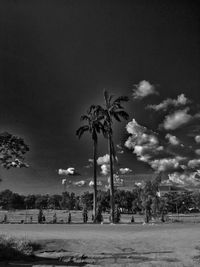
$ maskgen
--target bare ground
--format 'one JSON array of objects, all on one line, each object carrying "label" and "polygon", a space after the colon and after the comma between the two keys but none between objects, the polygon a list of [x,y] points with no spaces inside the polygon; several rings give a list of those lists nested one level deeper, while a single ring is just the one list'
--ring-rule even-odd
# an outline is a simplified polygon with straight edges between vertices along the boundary
[{"label": "bare ground", "polygon": [[[37,256],[39,256],[40,261],[29,263],[26,266],[113,266],[167,266],[183,266],[187,267],[200,266],[200,224],[184,224],[178,223],[176,224],[142,225],[94,225],[90,224],[86,225],[81,224],[71,225],[42,225],[34,224],[30,225],[8,224],[0,225],[0,234],[4,234],[20,238],[25,238],[31,240],[36,240],[42,244],[43,249],[37,252]],[[0,263],[0,266],[25,266],[23,263],[12,263]],[[41,263],[41,257],[46,258]],[[61,261],[54,261],[58,259]]]}]

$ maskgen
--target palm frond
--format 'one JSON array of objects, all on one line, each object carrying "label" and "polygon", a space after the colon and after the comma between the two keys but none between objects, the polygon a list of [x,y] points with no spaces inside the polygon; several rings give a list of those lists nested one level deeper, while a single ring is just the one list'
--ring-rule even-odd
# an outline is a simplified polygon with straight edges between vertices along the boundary
[{"label": "palm frond", "polygon": [[125,102],[129,101],[129,98],[126,96],[121,96],[117,98],[117,100],[116,98],[114,102],[121,103],[121,102]]},{"label": "palm frond", "polygon": [[83,133],[89,130],[89,126],[87,125],[83,125],[85,126],[81,126],[76,132],[76,136],[77,134],[78,138],[82,138],[80,137],[84,134]]},{"label": "palm frond", "polygon": [[106,90],[105,88],[104,91],[104,99],[107,107],[109,104],[109,94]]},{"label": "palm frond", "polygon": [[115,114],[119,117],[123,118],[123,119],[127,120],[129,117],[128,113],[123,110],[118,110],[120,111],[115,111],[114,114]]},{"label": "palm frond", "polygon": [[89,121],[90,119],[88,115],[82,115],[80,118],[81,121]]}]

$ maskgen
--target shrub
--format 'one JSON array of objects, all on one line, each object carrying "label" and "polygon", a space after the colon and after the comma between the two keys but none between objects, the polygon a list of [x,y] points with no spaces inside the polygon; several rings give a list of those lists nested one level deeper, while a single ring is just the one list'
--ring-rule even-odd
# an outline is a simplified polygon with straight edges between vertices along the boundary
[{"label": "shrub", "polygon": [[20,259],[24,257],[31,256],[34,254],[34,251],[40,249],[40,245],[36,243],[23,239],[22,240],[8,237],[4,236],[0,236],[0,260],[15,259]]}]

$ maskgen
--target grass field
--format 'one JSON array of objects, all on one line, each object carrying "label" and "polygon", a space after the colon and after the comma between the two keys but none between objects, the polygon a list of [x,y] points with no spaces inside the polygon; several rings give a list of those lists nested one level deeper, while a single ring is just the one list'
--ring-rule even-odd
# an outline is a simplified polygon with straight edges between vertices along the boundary
[{"label": "grass field", "polygon": [[[0,225],[0,234],[5,234],[17,238],[40,242],[42,248],[37,255],[41,257],[45,257],[45,261],[41,261],[36,263],[21,263],[11,262],[10,265],[4,265],[0,263],[2,267],[7,266],[61,266],[117,266],[160,266],[165,267],[170,266],[183,266],[187,267],[200,266],[200,225],[187,223],[176,223],[172,224],[144,225],[138,224],[130,225],[112,225],[106,224],[102,225],[82,224],[46,224],[42,225],[36,224],[4,224]],[[51,258],[61,258],[63,261],[55,261]]]}]

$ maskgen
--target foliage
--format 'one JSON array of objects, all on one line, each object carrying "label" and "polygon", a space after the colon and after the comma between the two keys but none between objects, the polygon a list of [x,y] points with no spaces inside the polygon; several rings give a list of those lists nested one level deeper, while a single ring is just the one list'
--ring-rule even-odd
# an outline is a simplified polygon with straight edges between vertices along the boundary
[{"label": "foliage", "polygon": [[[118,188],[114,193],[115,198],[115,202],[119,209],[124,213],[134,213],[143,211],[144,213],[148,210],[150,217],[160,217],[168,212],[177,213],[187,213],[193,209],[200,210],[200,192],[170,192],[161,197],[158,197],[156,189],[154,192],[157,194],[152,193],[151,188],[152,183],[148,183],[144,188],[135,187],[132,191],[119,190]],[[54,208],[56,209],[79,210],[85,207],[89,210],[92,210],[93,206],[93,193],[87,192],[83,193],[80,197],[73,193],[65,192],[61,195],[32,195],[24,196],[13,192],[9,190],[0,191],[0,207],[5,210],[20,209],[28,208],[29,209],[35,208],[42,209]],[[97,196],[98,202],[98,206],[102,212],[110,211],[110,191],[103,191],[99,190]]]},{"label": "foliage", "polygon": [[29,147],[26,144],[22,138],[18,137],[6,132],[0,134],[0,164],[4,167],[8,169],[10,169],[12,167],[17,167],[19,168],[24,167],[28,167],[28,166],[24,161],[24,157],[25,153],[29,151]]},{"label": "foliage", "polygon": [[34,242],[33,242],[23,239],[22,240],[11,238],[4,236],[0,236],[0,260],[23,259],[21,258],[33,255],[34,251],[40,249],[40,245]]},{"label": "foliage", "polygon": [[94,174],[93,178],[94,182],[94,186],[93,205],[93,213],[94,217],[96,217],[97,207],[97,150],[98,136],[102,131],[104,134],[104,127],[101,121],[103,117],[98,106],[92,105],[91,105],[86,114],[81,116],[81,120],[86,122],[86,124],[82,126],[76,131],[76,135],[80,138],[85,132],[89,132],[92,138],[93,142],[93,164]]},{"label": "foliage", "polygon": [[123,102],[127,102],[129,100],[127,96],[121,96],[115,99],[114,100],[113,95],[109,95],[109,94],[105,89],[104,92],[104,98],[105,106],[103,107],[99,106],[99,110],[101,110],[101,113],[103,117],[103,122],[104,136],[108,139],[108,143],[110,160],[110,203],[111,219],[113,223],[114,221],[114,212],[115,206],[114,189],[113,168],[114,170],[113,163],[113,158],[115,159],[116,158],[113,140],[113,119],[118,120],[116,121],[121,122],[121,118],[127,120],[129,116],[127,112],[124,111],[124,107],[122,105]]}]

